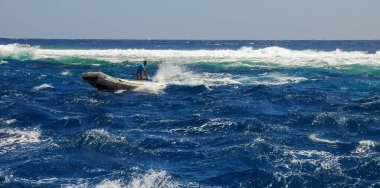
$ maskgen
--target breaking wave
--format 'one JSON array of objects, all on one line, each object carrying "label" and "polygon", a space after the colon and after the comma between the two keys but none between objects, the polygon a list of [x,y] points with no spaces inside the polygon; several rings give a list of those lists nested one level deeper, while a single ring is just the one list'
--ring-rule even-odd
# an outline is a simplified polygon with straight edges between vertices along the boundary
[{"label": "breaking wave", "polygon": [[49,84],[41,84],[41,85],[33,87],[34,90],[41,90],[55,88],[51,85]]},{"label": "breaking wave", "polygon": [[331,144],[343,143],[341,141],[337,140],[331,140],[327,139],[319,138],[317,134],[311,134],[310,136],[309,134],[309,139],[310,139],[316,142],[321,142]]},{"label": "breaking wave", "polygon": [[153,188],[157,187],[174,188],[181,187],[181,186],[178,182],[174,181],[171,177],[167,172],[163,170],[161,171],[150,170],[144,174],[141,174],[134,177],[129,181],[127,181],[123,179],[104,179],[99,183],[95,185],[91,186],[88,182],[82,182],[78,184],[67,184],[61,186],[63,187],[69,188],[74,187],[83,187],[88,188],[86,187],[105,188]]},{"label": "breaking wave", "polygon": [[38,143],[42,140],[40,140],[41,132],[40,130],[36,128],[31,130],[25,129],[20,129],[6,128],[4,129],[0,129],[0,135],[4,135],[6,137],[0,137],[0,154],[3,154],[16,149],[20,146],[26,145],[27,144]]},{"label": "breaking wave", "polygon": [[[371,53],[360,51],[353,51],[349,52],[340,50],[330,51],[302,50],[292,50],[276,46],[257,49],[250,47],[243,47],[237,50],[231,50],[227,49],[221,50],[159,50],[137,49],[73,49],[47,49],[36,46],[14,43],[16,44],[0,45],[0,59],[34,60],[41,59],[51,59],[62,62],[74,62],[79,63],[86,62],[102,61],[114,63],[127,62],[132,62],[141,61],[146,59],[159,62],[179,62],[183,63],[206,62],[231,62],[237,65],[244,66],[256,66],[259,64],[271,64],[289,67],[297,67],[301,66],[314,67],[339,67],[343,68],[349,65],[380,66],[380,52]],[[243,61],[248,61],[251,63],[240,63]]]}]

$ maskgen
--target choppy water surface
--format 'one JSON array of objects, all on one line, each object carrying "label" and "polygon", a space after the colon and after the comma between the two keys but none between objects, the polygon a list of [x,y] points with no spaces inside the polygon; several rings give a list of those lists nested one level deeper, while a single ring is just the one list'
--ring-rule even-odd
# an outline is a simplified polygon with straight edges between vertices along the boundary
[{"label": "choppy water surface", "polygon": [[[380,41],[157,41],[121,40],[46,40],[0,39],[0,186],[83,187],[184,187],[189,186],[256,187],[326,187],[380,187]],[[81,75],[88,71],[99,71],[122,78],[134,79],[136,67],[145,59],[150,61],[147,68],[154,81],[165,84],[165,88],[142,87],[130,92],[118,91],[113,93],[98,91],[82,80]]]}]

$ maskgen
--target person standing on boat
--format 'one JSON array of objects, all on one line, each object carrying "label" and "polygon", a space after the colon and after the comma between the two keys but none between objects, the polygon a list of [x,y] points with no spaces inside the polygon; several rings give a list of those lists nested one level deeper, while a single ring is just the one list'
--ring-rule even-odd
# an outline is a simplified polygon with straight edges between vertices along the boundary
[{"label": "person standing on boat", "polygon": [[145,76],[147,81],[148,79],[149,81],[149,75],[146,70],[145,67],[147,65],[147,61],[145,59],[144,62],[138,66],[137,71],[137,80],[143,80],[143,73]]}]

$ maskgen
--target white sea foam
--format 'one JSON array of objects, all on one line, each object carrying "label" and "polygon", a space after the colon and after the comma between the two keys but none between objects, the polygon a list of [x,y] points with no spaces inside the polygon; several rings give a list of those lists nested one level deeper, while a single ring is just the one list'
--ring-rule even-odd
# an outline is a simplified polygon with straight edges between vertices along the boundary
[{"label": "white sea foam", "polygon": [[[316,167],[315,170],[316,172],[320,171],[324,172],[325,171],[333,171],[337,173],[341,174],[342,172],[341,166],[339,162],[339,156],[334,156],[332,153],[324,151],[312,150],[286,150],[284,153],[287,155],[291,156],[291,160],[289,165],[300,166],[304,164],[310,164]],[[295,169],[294,167],[291,168]]]},{"label": "white sea foam", "polygon": [[40,179],[36,181],[36,184],[49,184],[57,182],[59,179],[57,178],[42,178],[44,179]]},{"label": "white sea foam", "polygon": [[94,187],[97,188],[120,188],[125,187],[125,185],[122,180],[118,179],[120,180],[112,180],[106,179],[104,180],[99,184]]},{"label": "white sea foam", "polygon": [[322,157],[331,156],[332,154],[328,152],[324,151],[312,150],[298,150],[300,151],[292,150],[288,150],[290,151],[286,151],[285,153],[295,156],[304,156],[308,157],[317,156]]},{"label": "white sea foam", "polygon": [[352,153],[362,155],[368,155],[374,153],[374,147],[378,145],[378,143],[374,141],[368,140],[361,140],[363,141],[359,141],[359,145],[357,147]]},{"label": "white sea foam", "polygon": [[[82,179],[80,179],[78,183],[62,184],[61,185],[62,188],[88,188],[89,186],[88,182]],[[72,181],[73,180],[69,181],[72,182]]]},{"label": "white sea foam", "polygon": [[298,77],[290,76],[286,74],[278,73],[266,73],[251,77],[238,75],[235,76],[227,73],[198,73],[188,70],[179,64],[177,63],[171,63],[167,62],[160,65],[156,75],[155,74],[154,80],[155,82],[162,83],[166,85],[181,85],[192,86],[203,85],[209,88],[213,86],[230,85],[238,85],[242,84],[247,85],[275,85],[294,84],[310,80],[303,77]]},{"label": "white sea foam", "polygon": [[69,70],[65,70],[61,72],[60,75],[65,76],[71,75],[70,71]]},{"label": "white sea foam", "polygon": [[51,85],[47,84],[43,84],[38,86],[33,87],[34,90],[41,90],[55,88]]},{"label": "white sea foam", "polygon": [[232,84],[240,84],[240,82],[232,78],[232,75],[225,73],[197,73],[190,71],[176,63],[164,63],[160,65],[160,66],[153,80],[160,83],[171,85],[180,85],[195,86],[199,85],[212,86]]},{"label": "white sea foam", "polygon": [[10,119],[4,120],[0,118],[0,121],[5,125],[10,125],[15,123],[16,121],[17,123],[17,119]]},{"label": "white sea foam", "polygon": [[310,80],[304,77],[296,77],[287,75],[287,74],[273,72],[271,73],[267,73],[259,74],[258,76],[254,77],[241,77],[237,79],[239,82],[245,84],[245,85],[249,84],[260,85],[279,85],[292,84],[296,84],[302,82]]},{"label": "white sea foam", "polygon": [[0,45],[0,58],[31,59],[39,59],[50,58],[58,60],[63,60],[67,58],[77,58],[102,60],[117,63],[127,61],[141,61],[146,59],[159,61],[188,63],[199,62],[228,62],[251,61],[254,63],[266,63],[292,67],[296,66],[327,67],[335,67],[356,64],[372,66],[380,66],[380,52],[370,54],[360,51],[348,52],[339,50],[333,51],[299,50],[294,50],[278,47],[270,47],[258,49],[254,49],[251,47],[246,47],[236,50],[160,50],[130,49],[86,50],[43,49],[37,46],[24,45],[18,44],[9,44],[7,45]]},{"label": "white sea foam", "polygon": [[230,74],[218,73],[197,73],[187,70],[183,67],[175,63],[164,63],[159,66],[159,68],[152,82],[144,82],[144,84],[135,90],[137,91],[141,91],[155,93],[160,93],[169,85],[197,86],[202,85],[206,86],[207,89],[211,86],[215,86],[231,84],[240,84],[240,81],[234,80]]},{"label": "white sea foam", "polygon": [[113,93],[118,94],[120,94],[126,92],[128,90],[117,90]]},{"label": "white sea foam", "polygon": [[143,82],[141,87],[140,85],[138,88],[134,89],[134,91],[138,91],[142,92],[153,93],[158,94],[163,92],[163,88],[164,89],[166,88],[166,84],[164,83],[160,83],[158,82],[155,81],[151,82]]},{"label": "white sea foam", "polygon": [[172,188],[176,187],[180,187],[179,183],[176,182],[172,180],[170,175],[165,171],[164,170],[160,171],[149,170],[146,174],[133,178],[133,180],[126,186],[129,188],[146,188],[163,187]]},{"label": "white sea foam", "polygon": [[[122,136],[112,134],[107,131],[108,130],[102,129],[94,129],[86,131],[85,136],[86,134],[86,138],[89,138],[104,139],[104,141],[115,142],[122,142],[126,140],[126,138]],[[92,140],[89,144],[91,145],[92,144],[97,142],[96,140]]]},{"label": "white sea foam", "polygon": [[0,60],[0,64],[7,64],[8,62],[4,60]]},{"label": "white sea foam", "polygon": [[180,184],[173,180],[172,179],[170,175],[165,171],[164,170],[160,171],[149,170],[146,174],[137,175],[133,177],[131,181],[127,181],[123,179],[109,179],[107,178],[102,181],[98,184],[93,186],[90,186],[88,180],[79,179],[78,183],[70,184],[66,184],[62,185],[62,187],[71,188],[85,188],[89,187],[102,188],[154,188],[158,187],[173,188],[180,187]]},{"label": "white sea foam", "polygon": [[22,129],[0,129],[0,133],[7,135],[5,138],[1,138],[0,141],[0,148],[7,147],[14,144],[22,144],[20,145],[31,143],[35,143],[40,142],[40,138],[41,132],[39,129],[36,128],[32,130]]},{"label": "white sea foam", "polygon": [[[193,127],[186,129],[189,130],[199,132],[209,132],[218,130],[222,130],[227,128],[232,127],[237,125],[236,122],[233,121],[229,119],[225,119],[216,118],[212,119],[211,119],[207,122],[198,127]],[[174,130],[175,132],[175,129]]]},{"label": "white sea foam", "polygon": [[320,142],[332,144],[342,143],[341,141],[337,140],[330,140],[326,139],[318,138],[318,135],[316,134],[311,134],[310,136],[309,134],[309,139],[310,139],[316,142]]}]

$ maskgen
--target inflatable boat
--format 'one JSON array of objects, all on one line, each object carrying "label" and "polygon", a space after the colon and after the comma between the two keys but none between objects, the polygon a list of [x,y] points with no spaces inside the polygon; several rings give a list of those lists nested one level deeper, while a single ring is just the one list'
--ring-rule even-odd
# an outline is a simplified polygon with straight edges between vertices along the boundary
[{"label": "inflatable boat", "polygon": [[81,77],[91,85],[98,89],[103,90],[115,91],[120,90],[128,90],[126,91],[132,90],[144,85],[149,85],[149,84],[161,87],[165,87],[163,86],[165,85],[154,82],[141,80],[131,80],[118,78],[105,74],[101,72],[88,72],[86,73]]}]

